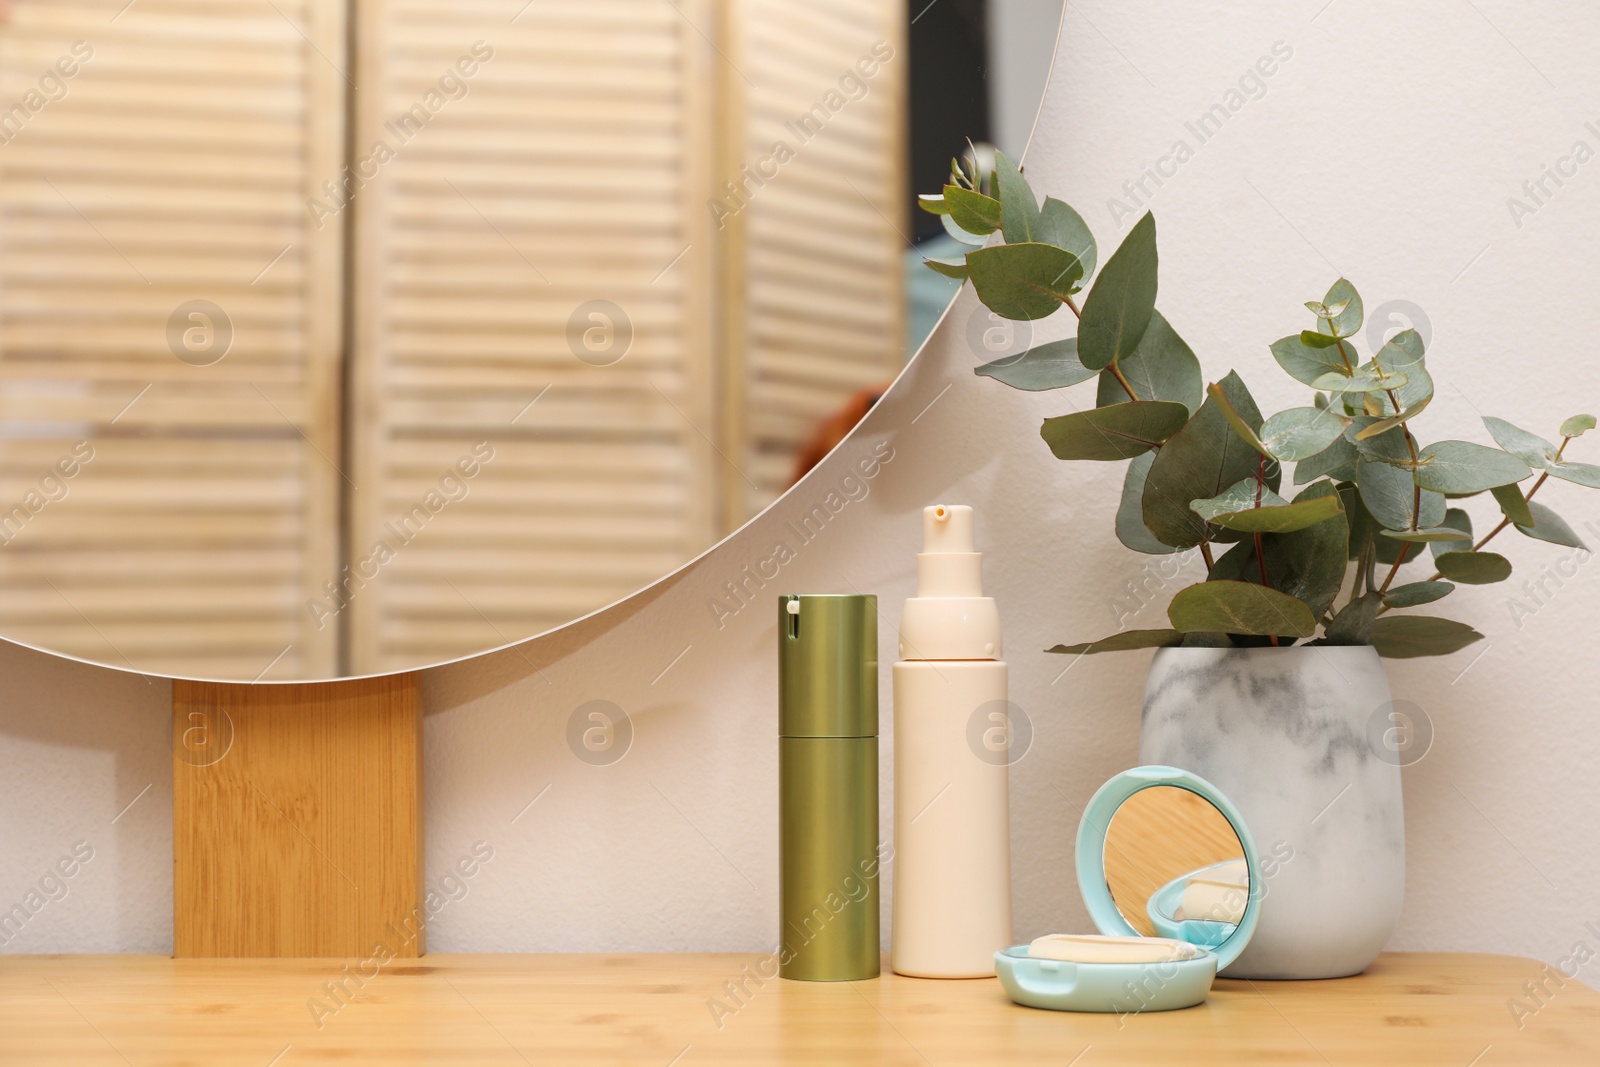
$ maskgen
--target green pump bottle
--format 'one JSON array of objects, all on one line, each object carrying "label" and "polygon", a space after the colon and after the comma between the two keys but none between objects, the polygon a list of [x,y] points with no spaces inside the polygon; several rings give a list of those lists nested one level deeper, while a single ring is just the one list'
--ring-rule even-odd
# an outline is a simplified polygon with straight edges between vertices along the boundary
[{"label": "green pump bottle", "polygon": [[780,908],[783,925],[779,959],[781,977],[809,981],[848,981],[876,977],[880,972],[877,618],[876,597],[869,595],[786,595],[779,598],[779,644]]}]

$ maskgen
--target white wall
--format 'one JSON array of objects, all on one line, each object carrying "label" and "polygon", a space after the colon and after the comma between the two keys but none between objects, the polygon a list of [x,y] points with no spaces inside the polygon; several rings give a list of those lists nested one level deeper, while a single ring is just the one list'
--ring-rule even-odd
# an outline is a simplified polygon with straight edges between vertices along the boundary
[{"label": "white wall", "polygon": [[[172,857],[171,682],[75,662],[0,640],[0,953],[89,952],[170,952],[172,945]],[[26,920],[9,917],[21,906]]]},{"label": "white wall", "polygon": [[[1076,811],[1100,781],[1134,762],[1144,654],[1084,659],[1056,686],[1064,661],[1038,651],[1051,643],[1115,630],[1115,606],[1147,560],[1119,547],[1110,531],[1121,468],[1057,464],[1036,437],[1039,418],[1092,404],[1092,385],[1069,394],[1021,394],[973,377],[967,333],[976,305],[964,292],[927,348],[855,437],[774,510],[683,575],[616,609],[542,639],[427,674],[427,852],[433,878],[480,839],[497,852],[429,933],[434,950],[761,949],[777,935],[774,597],[782,591],[877,591],[883,607],[882,659],[890,661],[899,601],[911,592],[920,507],[938,499],[977,506],[990,586],[1003,608],[1016,699],[1034,719],[1035,745],[1013,771],[1013,846],[1018,937],[1087,926],[1069,859]],[[1376,306],[1400,298],[1427,309],[1439,395],[1425,422],[1429,434],[1483,440],[1478,408],[1547,433],[1562,416],[1600,406],[1594,294],[1600,287],[1600,162],[1592,163],[1519,229],[1505,199],[1582,137],[1599,75],[1589,55],[1600,13],[1573,0],[1530,11],[1504,0],[1396,5],[1375,0],[1178,4],[1084,0],[1068,5],[1063,48],[1028,168],[1036,185],[1079,205],[1109,247],[1118,232],[1105,203],[1281,39],[1294,56],[1152,199],[1161,227],[1162,307],[1216,378],[1235,366],[1270,405],[1302,401],[1267,354],[1267,343],[1304,323],[1301,305],[1344,271]],[[1394,948],[1509,952],[1557,962],[1600,921],[1598,727],[1591,684],[1598,567],[1587,563],[1519,627],[1507,605],[1564,550],[1510,536],[1505,546],[1520,570],[1513,585],[1460,590],[1441,606],[1489,636],[1458,656],[1392,664],[1393,690],[1429,711],[1438,734],[1433,752],[1406,772],[1409,891]],[[5,656],[0,901],[15,898],[69,839],[88,835],[151,777],[156,788],[116,826],[119,875],[19,950],[148,949],[170,942],[170,838],[152,746],[166,743],[161,687],[15,650]],[[751,605],[719,626],[707,603],[881,441],[895,457]],[[633,718],[633,747],[610,767],[581,763],[565,741],[573,711],[594,698],[616,702]],[[1540,495],[1577,525],[1600,520],[1600,498],[1554,481]],[[893,739],[884,738],[883,796],[890,796]],[[1158,623],[1158,605],[1131,624]]]}]

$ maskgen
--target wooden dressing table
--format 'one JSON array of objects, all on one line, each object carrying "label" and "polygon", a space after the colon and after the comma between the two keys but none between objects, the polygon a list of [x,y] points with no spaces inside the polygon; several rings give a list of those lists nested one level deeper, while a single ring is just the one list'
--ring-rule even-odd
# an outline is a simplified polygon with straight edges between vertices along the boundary
[{"label": "wooden dressing table", "polygon": [[[204,1064],[208,1067],[294,1067],[299,1064],[629,1064],[682,1067],[698,1064],[987,1065],[1013,1063],[1094,1066],[1104,1064],[1440,1065],[1446,1067],[1600,1063],[1600,993],[1571,979],[1559,988],[1536,961],[1491,954],[1385,954],[1362,977],[1322,982],[1218,982],[1208,1002],[1196,1009],[1128,1017],[1043,1012],[1012,1005],[995,980],[919,981],[892,975],[852,984],[795,983],[760,976],[757,955],[430,955],[369,966],[364,978],[348,960],[229,960],[123,956],[0,956],[0,1063],[98,1065]],[[1541,1009],[1517,1021],[1507,1005],[1514,997],[1531,1006],[1523,984],[1543,979],[1550,990]]]}]

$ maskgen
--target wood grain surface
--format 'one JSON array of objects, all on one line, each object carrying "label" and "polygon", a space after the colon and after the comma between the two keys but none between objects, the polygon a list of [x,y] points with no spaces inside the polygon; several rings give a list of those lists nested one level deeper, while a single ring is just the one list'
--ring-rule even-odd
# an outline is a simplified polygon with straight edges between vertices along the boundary
[{"label": "wood grain surface", "polygon": [[995,979],[940,982],[891,975],[857,983],[800,983],[759,976],[764,957],[753,955],[434,955],[424,963],[393,961],[360,977],[358,962],[345,960],[174,960],[148,956],[0,957],[0,1062],[10,1065],[204,1064],[208,1067],[295,1067],[300,1064],[632,1064],[685,1067],[697,1064],[980,1065],[1030,1063],[1097,1067],[1102,1064],[1445,1065],[1449,1067],[1595,1063],[1600,1036],[1600,993],[1569,979],[1552,989],[1538,1013],[1515,1021],[1506,1004],[1547,973],[1536,961],[1491,955],[1387,954],[1360,977],[1317,982],[1219,982],[1205,1005],[1181,1011],[1126,1017],[1047,1012],[1012,1005]]},{"label": "wood grain surface", "polygon": [[379,942],[388,944],[399,958],[422,954],[421,887],[420,709],[415,675],[286,686],[174,681],[174,946],[180,957],[368,956]]}]

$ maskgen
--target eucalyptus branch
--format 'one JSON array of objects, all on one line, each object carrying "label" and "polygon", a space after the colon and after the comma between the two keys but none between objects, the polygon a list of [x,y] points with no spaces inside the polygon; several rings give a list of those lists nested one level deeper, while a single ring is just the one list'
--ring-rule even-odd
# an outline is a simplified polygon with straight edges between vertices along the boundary
[{"label": "eucalyptus branch", "polygon": [[1363,594],[1363,586],[1369,582],[1369,561],[1373,548],[1370,538],[1363,546],[1362,551],[1357,560],[1356,572],[1347,606],[1356,602]]},{"label": "eucalyptus branch", "polygon": [[[1419,455],[1415,441],[1406,422],[1402,421],[1400,425],[1413,465],[1413,477],[1415,473],[1415,468],[1419,461]],[[1421,485],[1416,485],[1414,489],[1412,517],[1412,530],[1416,530],[1420,519],[1421,497]],[[1394,389],[1387,389],[1384,393],[1389,399],[1397,416],[1404,412]],[[1382,374],[1382,368],[1378,367],[1380,374]],[[1386,589],[1388,585],[1386,580],[1384,587]],[[1393,571],[1389,576],[1392,580]]]},{"label": "eucalyptus branch", "polygon": [[1402,542],[1401,548],[1393,565],[1378,590],[1380,596],[1387,592],[1401,566],[1405,561],[1413,542]]},{"label": "eucalyptus branch", "polygon": [[[979,300],[1002,319],[1040,319],[1067,305],[1078,322],[1076,342],[1051,342],[973,369],[1013,388],[1034,392],[1068,387],[1099,377],[1104,404],[1045,420],[1040,433],[1058,460],[1120,461],[1143,457],[1125,479],[1117,532],[1129,547],[1153,553],[1190,541],[1197,519],[1207,580],[1180,590],[1167,610],[1171,628],[1134,631],[1052,652],[1081,652],[1170,646],[1192,632],[1226,631],[1236,645],[1280,644],[1284,633],[1306,638],[1335,627],[1338,641],[1372,643],[1383,653],[1448,655],[1483,637],[1471,627],[1446,618],[1401,615],[1374,627],[1373,599],[1393,597],[1399,573],[1437,535],[1423,520],[1423,504],[1494,489],[1522,516],[1509,488],[1544,468],[1521,501],[1529,502],[1551,474],[1590,486],[1600,477],[1598,468],[1558,462],[1571,439],[1600,426],[1595,415],[1573,415],[1560,424],[1560,446],[1498,418],[1483,419],[1497,447],[1457,439],[1424,444],[1409,425],[1434,396],[1423,366],[1426,342],[1417,330],[1401,331],[1364,365],[1359,348],[1365,312],[1359,294],[1344,277],[1306,306],[1318,319],[1316,330],[1297,330],[1268,346],[1281,369],[1313,389],[1327,376],[1336,398],[1264,417],[1237,373],[1207,388],[1198,358],[1156,310],[1158,264],[1154,215],[1143,215],[1103,262],[1084,217],[1064,201],[1036,196],[1016,162],[997,152],[993,171],[982,172],[971,159],[957,160],[943,192],[918,201],[969,247],[962,260],[929,259],[930,269],[971,283]],[[1210,533],[1212,525],[1250,531],[1237,547],[1256,554],[1256,571],[1219,573]],[[1314,460],[1318,478],[1292,502],[1269,492],[1267,462],[1306,464]],[[1345,413],[1361,411],[1400,434],[1406,448],[1378,446],[1378,453],[1351,434]],[[1506,568],[1500,559],[1453,557],[1445,568],[1467,581],[1502,581]],[[1438,584],[1393,598],[1402,605],[1425,603],[1450,590]],[[1558,518],[1546,532],[1542,504],[1539,536],[1562,543],[1576,538]],[[1077,301],[1068,290],[1091,277],[1102,298]],[[1136,351],[1141,364],[1138,391],[1118,362]],[[1381,576],[1377,570],[1390,533],[1404,539]],[[1508,517],[1470,548],[1477,552],[1515,520]],[[1233,445],[1234,433],[1260,453],[1255,463]],[[1349,575],[1351,530],[1363,540]],[[1390,370],[1382,360],[1403,353],[1405,366]],[[1268,543],[1272,548],[1277,576],[1264,559]],[[1349,580],[1349,600],[1335,604]]]},{"label": "eucalyptus branch", "polygon": [[[1253,541],[1262,587],[1270,587],[1270,583],[1264,557],[1264,544],[1262,534],[1257,530],[1253,535]],[[1256,489],[1254,505],[1257,510],[1261,507],[1265,488],[1264,484],[1266,456],[1261,454],[1258,458],[1256,477]],[[1272,647],[1278,647],[1280,643],[1277,635],[1268,635]]]},{"label": "eucalyptus branch", "polygon": [[[1504,517],[1501,522],[1474,544],[1469,551],[1480,551],[1487,543],[1512,523],[1510,517]],[[1545,471],[1539,477],[1524,495],[1524,503],[1529,502],[1549,477],[1549,472]],[[1572,436],[1564,436],[1555,456],[1556,461],[1560,460],[1568,443],[1572,440]],[[1427,581],[1437,581],[1444,575],[1437,569]],[[1383,607],[1380,612],[1389,610]]]},{"label": "eucalyptus branch", "polygon": [[[1487,534],[1471,547],[1470,551],[1476,552],[1480,550],[1494,537],[1511,524],[1511,519],[1507,516]],[[1530,501],[1539,488],[1549,479],[1549,472],[1543,472],[1524,496],[1524,503]],[[1565,438],[1557,455],[1558,460],[1570,438]],[[1442,578],[1442,573],[1437,571],[1427,580],[1432,581]]]},{"label": "eucalyptus branch", "polygon": [[1347,374],[1353,375],[1355,371],[1355,367],[1352,363],[1346,351],[1343,339],[1335,335],[1335,344]]},{"label": "eucalyptus branch", "polygon": [[1108,365],[1115,379],[1127,394],[1130,400],[1139,400],[1131,385],[1127,380],[1115,362]]}]

